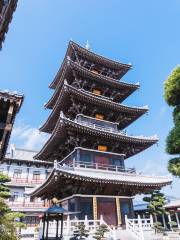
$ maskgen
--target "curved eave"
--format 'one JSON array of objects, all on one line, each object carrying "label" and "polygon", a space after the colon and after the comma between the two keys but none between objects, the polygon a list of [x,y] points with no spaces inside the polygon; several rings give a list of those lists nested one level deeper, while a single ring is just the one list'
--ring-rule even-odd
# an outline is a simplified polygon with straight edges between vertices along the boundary
[{"label": "curved eave", "polygon": [[172,183],[172,179],[169,177],[161,177],[155,176],[157,177],[147,176],[137,175],[121,173],[112,173],[107,173],[109,172],[103,173],[102,171],[99,173],[93,170],[93,174],[91,174],[91,170],[89,173],[81,171],[81,172],[71,169],[70,168],[67,170],[62,167],[58,168],[54,168],[48,179],[40,186],[27,195],[29,195],[32,197],[40,197],[44,195],[44,194],[48,195],[48,189],[50,189],[55,186],[57,188],[58,188],[58,184],[55,184],[58,180],[61,181],[61,178],[68,178],[68,182],[71,178],[73,182],[77,181],[81,181],[84,184],[88,182],[88,183],[92,182],[92,184],[109,184],[129,187],[146,188],[158,189],[168,185]]},{"label": "curved eave", "polygon": [[111,132],[104,130],[100,130],[87,125],[82,125],[82,123],[79,123],[66,118],[64,116],[60,116],[56,125],[51,135],[51,136],[40,151],[39,153],[34,156],[35,159],[46,160],[54,148],[54,146],[56,146],[62,142],[64,137],[66,136],[66,127],[71,127],[71,129],[73,129],[78,132],[86,133],[97,137],[101,137],[106,139],[108,140],[112,140],[124,142],[128,143],[141,144],[145,145],[143,149],[145,150],[147,148],[151,146],[157,142],[158,141],[157,137],[138,137],[125,135],[120,132],[118,133]]},{"label": "curved eave", "polygon": [[5,101],[9,100],[10,102],[14,102],[16,105],[15,111],[18,112],[21,107],[22,104],[24,100],[24,95],[22,95],[11,92],[0,90],[0,99],[3,99]]},{"label": "curved eave", "polygon": [[86,77],[89,79],[91,79],[101,83],[105,82],[107,85],[112,86],[120,90],[124,89],[128,89],[129,91],[129,92],[121,101],[121,102],[132,93],[136,90],[139,89],[140,85],[138,84],[133,84],[124,82],[119,80],[104,76],[104,75],[97,74],[85,68],[70,60],[66,60],[65,63],[64,71],[63,71],[61,76],[59,76],[57,85],[54,93],[51,98],[45,106],[45,108],[49,108],[51,109],[55,103],[58,97],[58,95],[62,87],[64,79],[65,73],[71,69],[77,71],[81,76]]},{"label": "curved eave", "polygon": [[65,61],[66,63],[67,56],[71,57],[73,51],[75,50],[77,51],[86,57],[92,59],[96,62],[100,62],[101,64],[112,68],[117,70],[124,69],[125,73],[133,66],[129,64],[125,64],[112,60],[111,60],[100,55],[94,53],[90,51],[85,48],[84,48],[72,41],[70,41],[68,47],[62,64],[58,72],[53,81],[49,86],[49,87],[53,89],[57,86],[58,82],[58,79],[60,75],[61,75],[63,70],[65,66]]},{"label": "curved eave", "polygon": [[[136,116],[128,125],[144,114],[148,111],[148,107],[141,108],[135,107],[131,107],[114,102],[102,96],[98,96],[92,93],[84,91],[85,90],[79,89],[78,89],[67,84],[64,84],[59,94],[58,100],[56,102],[55,106],[54,106],[52,111],[44,125],[40,128],[40,131],[46,132],[50,133],[52,131],[53,127],[51,123],[52,119],[57,118],[57,116],[60,112],[61,111],[63,106],[62,102],[66,95],[69,99],[70,94],[71,94],[78,97],[77,98],[86,100],[86,102],[94,102],[94,104],[96,104],[100,106],[103,106],[110,109],[110,110],[117,111],[120,113],[122,112],[131,113],[136,113]],[[51,130],[49,132],[49,126],[51,126]],[[125,128],[127,126],[123,126],[121,129]]]},{"label": "curved eave", "polygon": [[2,47],[2,43],[5,39],[5,35],[8,31],[9,25],[11,22],[13,17],[13,13],[15,12],[17,5],[17,0],[13,0],[9,1],[8,5],[4,14],[4,17],[2,14],[1,18],[2,18],[0,25],[0,50]]},{"label": "curved eave", "polygon": [[95,53],[89,50],[87,50],[87,49],[72,41],[69,42],[71,43],[75,50],[76,50],[80,53],[84,55],[84,56],[88,56],[89,58],[93,59],[97,62],[99,62],[108,67],[110,67],[117,70],[121,69],[125,69],[129,70],[132,66],[131,64],[122,63],[114,60],[112,60],[101,55]]}]

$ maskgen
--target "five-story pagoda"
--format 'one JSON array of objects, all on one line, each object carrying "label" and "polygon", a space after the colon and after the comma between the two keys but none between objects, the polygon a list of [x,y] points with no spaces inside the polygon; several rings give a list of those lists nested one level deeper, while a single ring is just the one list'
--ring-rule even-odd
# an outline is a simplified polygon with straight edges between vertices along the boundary
[{"label": "five-story pagoda", "polygon": [[50,88],[55,89],[54,94],[48,102],[45,107],[53,110],[47,120],[40,130],[52,134],[41,150],[35,157],[37,159],[55,162],[53,170],[48,179],[38,188],[31,193],[31,197],[40,197],[44,199],[51,199],[56,196],[61,202],[63,207],[72,212],[76,212],[76,216],[80,219],[84,219],[85,214],[90,219],[98,219],[102,215],[107,223],[113,225],[117,225],[124,224],[124,215],[133,216],[132,198],[135,194],[151,192],[154,189],[158,189],[171,183],[170,177],[155,177],[140,175],[136,173],[135,169],[129,169],[125,167],[125,159],[126,159],[144,150],[157,142],[157,137],[139,137],[129,136],[122,130],[142,115],[148,111],[148,107],[130,107],[122,104],[122,101],[139,88],[139,84],[131,84],[119,81],[128,71],[132,65],[119,63],[100,56],[70,41],[64,60],[53,82],[51,83]]}]

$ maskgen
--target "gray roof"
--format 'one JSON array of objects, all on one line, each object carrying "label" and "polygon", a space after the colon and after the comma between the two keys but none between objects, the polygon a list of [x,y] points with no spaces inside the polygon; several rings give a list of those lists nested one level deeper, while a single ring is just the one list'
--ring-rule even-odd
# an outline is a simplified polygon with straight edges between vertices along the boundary
[{"label": "gray roof", "polygon": [[34,161],[33,157],[36,153],[37,155],[37,151],[24,149],[17,148],[13,145],[11,145],[9,150],[7,154],[6,153],[6,158],[14,159],[23,160],[27,160]]}]

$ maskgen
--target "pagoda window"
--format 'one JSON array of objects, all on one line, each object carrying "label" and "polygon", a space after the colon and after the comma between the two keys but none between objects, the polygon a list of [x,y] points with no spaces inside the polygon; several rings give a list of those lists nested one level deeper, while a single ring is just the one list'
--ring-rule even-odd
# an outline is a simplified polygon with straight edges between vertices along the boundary
[{"label": "pagoda window", "polygon": [[[120,209],[122,217],[123,222],[125,218],[125,215],[129,216],[127,217],[132,217],[132,212],[131,205],[130,201],[126,200],[122,199],[124,200],[120,200],[120,207],[121,205]],[[122,223],[125,224],[125,222]]]},{"label": "pagoda window", "polygon": [[121,210],[122,214],[127,215],[130,213],[130,209],[129,202],[121,202]]},{"label": "pagoda window", "polygon": [[104,118],[104,115],[100,114],[95,114],[95,118],[101,120],[105,119]]},{"label": "pagoda window", "polygon": [[33,174],[33,180],[40,180],[40,171],[34,171]]},{"label": "pagoda window", "polygon": [[90,154],[86,153],[81,153],[80,157],[80,161],[90,163],[92,162],[91,158],[91,154],[89,153]]},{"label": "pagoda window", "polygon": [[69,202],[69,203],[68,206],[69,204],[68,210],[71,212],[75,212],[76,210],[76,199],[72,198],[74,199],[70,199]]},{"label": "pagoda window", "polygon": [[124,167],[124,160],[120,159],[111,159],[111,165],[122,167]]},{"label": "pagoda window", "polygon": [[109,158],[104,156],[100,156],[96,155],[95,158],[95,163],[97,163],[98,167],[98,168],[102,165],[109,165]]},{"label": "pagoda window", "polygon": [[98,145],[98,150],[101,151],[107,151],[107,146],[102,145]]},{"label": "pagoda window", "polygon": [[66,200],[62,202],[61,203],[62,208],[66,209],[67,211],[68,209],[68,200]]},{"label": "pagoda window", "polygon": [[79,207],[80,212],[79,217],[79,219],[84,219],[85,215],[87,215],[87,218],[91,220],[92,218],[93,220],[93,205],[92,198],[85,197],[81,197],[83,198],[80,198]]},{"label": "pagoda window", "polygon": [[14,171],[13,178],[21,178],[22,172],[22,170],[20,169],[15,169]]},{"label": "pagoda window", "polygon": [[97,95],[101,95],[101,91],[98,89],[93,89],[92,93],[93,91],[93,94]]}]

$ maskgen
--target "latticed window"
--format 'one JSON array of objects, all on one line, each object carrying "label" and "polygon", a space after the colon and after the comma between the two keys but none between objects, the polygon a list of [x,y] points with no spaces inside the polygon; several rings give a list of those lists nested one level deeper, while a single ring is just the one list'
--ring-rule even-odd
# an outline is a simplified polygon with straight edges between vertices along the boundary
[{"label": "latticed window", "polygon": [[82,155],[81,153],[81,159],[79,159],[83,162],[87,162],[90,163],[91,161],[91,155],[87,153],[88,154],[83,153]]},{"label": "latticed window", "polygon": [[21,178],[22,172],[22,170],[20,169],[15,169],[14,171],[13,178]]},{"label": "latticed window", "polygon": [[33,180],[40,180],[40,171],[34,171],[33,174]]}]

